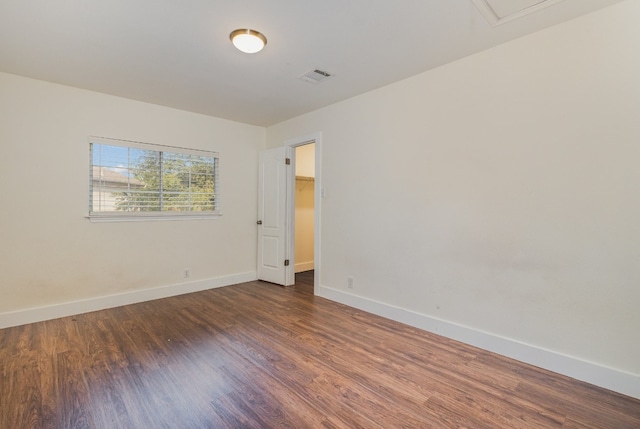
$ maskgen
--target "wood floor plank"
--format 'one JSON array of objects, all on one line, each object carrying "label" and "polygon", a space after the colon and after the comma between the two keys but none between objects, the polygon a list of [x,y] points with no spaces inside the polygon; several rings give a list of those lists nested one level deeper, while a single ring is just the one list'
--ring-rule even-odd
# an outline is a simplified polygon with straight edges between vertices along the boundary
[{"label": "wood floor plank", "polygon": [[298,274],[295,287],[284,288],[259,281],[0,330],[0,429],[43,428],[223,428],[559,428],[640,428],[640,401],[376,316],[313,295],[313,272]]}]

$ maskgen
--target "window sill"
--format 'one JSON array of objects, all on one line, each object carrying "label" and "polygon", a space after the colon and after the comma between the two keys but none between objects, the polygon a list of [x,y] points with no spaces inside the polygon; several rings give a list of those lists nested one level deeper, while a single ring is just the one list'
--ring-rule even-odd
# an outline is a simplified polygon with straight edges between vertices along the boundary
[{"label": "window sill", "polygon": [[198,220],[210,220],[219,218],[222,214],[193,214],[189,213],[177,214],[139,214],[92,214],[85,217],[93,223],[114,222],[136,222],[159,221],[175,221]]}]

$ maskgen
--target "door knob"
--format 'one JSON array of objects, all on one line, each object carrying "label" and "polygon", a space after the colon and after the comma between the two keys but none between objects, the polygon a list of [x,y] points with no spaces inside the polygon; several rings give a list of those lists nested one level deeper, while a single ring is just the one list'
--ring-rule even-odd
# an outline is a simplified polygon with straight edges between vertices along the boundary
[{"label": "door knob", "polygon": [[257,223],[258,225],[262,225],[263,222],[260,220],[258,220]]}]

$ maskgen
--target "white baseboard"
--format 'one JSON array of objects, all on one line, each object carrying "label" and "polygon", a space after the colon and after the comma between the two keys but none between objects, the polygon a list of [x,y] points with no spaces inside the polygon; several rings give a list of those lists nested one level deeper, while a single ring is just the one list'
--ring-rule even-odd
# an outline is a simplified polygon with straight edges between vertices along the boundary
[{"label": "white baseboard", "polygon": [[308,262],[296,263],[295,266],[295,273],[297,273],[312,270],[314,269],[314,261],[310,261]]},{"label": "white baseboard", "polygon": [[316,289],[319,296],[384,317],[468,344],[579,380],[636,398],[640,399],[640,375],[625,372],[545,349],[456,324],[404,309],[354,295],[321,285]]},{"label": "white baseboard", "polygon": [[3,313],[0,313],[0,329],[15,326],[79,314],[147,301],[231,285],[256,280],[258,275],[254,271],[226,276],[151,288],[98,297],[46,306]]}]

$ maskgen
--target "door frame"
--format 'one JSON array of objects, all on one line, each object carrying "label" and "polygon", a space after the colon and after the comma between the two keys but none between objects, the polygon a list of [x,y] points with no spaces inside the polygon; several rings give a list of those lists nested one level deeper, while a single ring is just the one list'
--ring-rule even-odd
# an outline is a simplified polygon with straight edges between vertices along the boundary
[{"label": "door frame", "polygon": [[[287,190],[288,194],[287,198],[288,204],[288,216],[291,221],[287,223],[287,229],[286,238],[290,256],[293,258],[295,247],[295,206],[294,202],[295,194],[295,147],[302,146],[308,144],[315,143],[314,161],[315,165],[314,190],[314,295],[318,293],[320,285],[321,261],[321,201],[324,196],[324,191],[321,185],[321,164],[322,132],[318,132],[301,136],[290,139],[285,142],[285,146],[292,148],[293,172],[290,176]],[[291,280],[290,284],[294,284],[295,274],[295,262],[292,258],[292,262],[287,273],[287,280]]]}]

